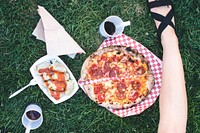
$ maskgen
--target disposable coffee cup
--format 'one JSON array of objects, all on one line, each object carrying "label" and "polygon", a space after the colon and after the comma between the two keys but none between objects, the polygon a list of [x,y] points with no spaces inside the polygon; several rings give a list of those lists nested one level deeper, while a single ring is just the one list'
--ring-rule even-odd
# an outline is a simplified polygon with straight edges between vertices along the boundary
[{"label": "disposable coffee cup", "polygon": [[124,22],[120,17],[116,16],[110,16],[108,17],[101,23],[99,27],[99,31],[102,36],[106,38],[113,37],[115,37],[123,33],[125,27],[129,25],[130,25],[130,21],[126,21]]},{"label": "disposable coffee cup", "polygon": [[22,117],[22,123],[23,125],[26,129],[25,133],[29,133],[31,129],[32,130],[36,129],[39,127],[40,127],[43,121],[43,117],[41,108],[37,105],[35,104],[31,104],[27,106],[24,113]]}]

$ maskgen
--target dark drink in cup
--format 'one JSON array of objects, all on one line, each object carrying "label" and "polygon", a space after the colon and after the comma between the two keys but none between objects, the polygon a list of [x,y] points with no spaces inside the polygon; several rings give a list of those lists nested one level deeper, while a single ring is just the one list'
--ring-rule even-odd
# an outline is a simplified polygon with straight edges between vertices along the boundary
[{"label": "dark drink in cup", "polygon": [[26,112],[27,117],[32,120],[36,120],[40,118],[41,114],[38,112],[34,110],[29,110],[31,111]]},{"label": "dark drink in cup", "polygon": [[110,21],[106,21],[104,25],[105,30],[109,35],[113,35],[114,34],[116,29],[115,25],[111,22]]}]

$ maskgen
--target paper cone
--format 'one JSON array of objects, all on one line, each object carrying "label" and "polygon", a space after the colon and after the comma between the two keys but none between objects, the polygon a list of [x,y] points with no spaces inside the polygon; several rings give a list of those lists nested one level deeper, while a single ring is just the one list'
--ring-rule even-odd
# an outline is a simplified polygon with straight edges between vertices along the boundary
[{"label": "paper cone", "polygon": [[43,41],[46,42],[47,54],[48,55],[67,55],[71,57],[72,58],[74,58],[77,53],[85,53],[85,52],[74,40],[65,30],[57,21],[44,7],[38,6],[38,14],[39,14],[41,18],[38,23],[32,34],[38,39]]}]

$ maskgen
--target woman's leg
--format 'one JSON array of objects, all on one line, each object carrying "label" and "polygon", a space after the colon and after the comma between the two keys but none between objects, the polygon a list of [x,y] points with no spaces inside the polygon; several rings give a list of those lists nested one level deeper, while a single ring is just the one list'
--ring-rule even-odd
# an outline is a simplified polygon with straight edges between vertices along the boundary
[{"label": "woman's leg", "polygon": [[172,131],[176,133],[181,132],[181,133],[185,132],[186,128],[187,118],[187,100],[185,84],[183,67],[180,52],[179,53],[178,41],[177,37],[174,31],[170,30],[171,27],[167,27],[168,29],[162,33],[162,37],[163,55],[162,84],[160,92],[160,102],[159,100],[160,108],[160,118],[159,129],[158,131],[162,133],[169,130],[170,133],[172,133]]},{"label": "woman's leg", "polygon": [[[162,83],[160,93],[159,106],[160,104],[160,119],[158,131],[159,133],[163,133],[167,132],[172,133],[181,133],[186,132],[187,116],[187,99],[185,83],[182,61],[178,45],[178,39],[173,28],[171,26],[167,26],[165,30],[162,32],[161,37],[161,43],[163,47],[163,60],[162,79]],[[171,6],[164,6],[160,7],[157,7],[150,10],[153,12],[155,12],[160,14],[164,16],[168,13],[171,8]],[[155,21],[155,22],[157,29],[160,23],[159,21]],[[174,17],[172,21],[174,22]],[[154,0],[150,0],[148,1],[152,1]]]}]

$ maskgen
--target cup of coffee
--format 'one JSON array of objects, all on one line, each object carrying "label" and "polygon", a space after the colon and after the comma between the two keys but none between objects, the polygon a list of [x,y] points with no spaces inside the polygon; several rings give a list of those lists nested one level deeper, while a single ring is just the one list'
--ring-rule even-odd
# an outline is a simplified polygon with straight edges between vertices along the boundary
[{"label": "cup of coffee", "polygon": [[102,36],[106,38],[111,37],[115,37],[121,34],[122,34],[122,31],[123,33],[125,27],[129,25],[130,25],[130,21],[128,21],[124,22],[120,17],[116,16],[110,16],[108,17],[103,21],[99,27],[99,31]]},{"label": "cup of coffee", "polygon": [[35,104],[31,104],[27,106],[24,113],[22,117],[22,123],[26,129],[26,132],[24,133],[29,133],[31,129],[32,130],[38,128],[40,125],[41,127],[41,125],[43,121],[43,117],[41,108],[37,105]]}]

